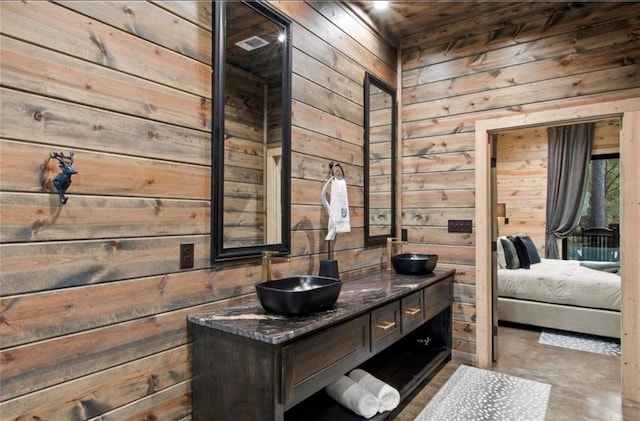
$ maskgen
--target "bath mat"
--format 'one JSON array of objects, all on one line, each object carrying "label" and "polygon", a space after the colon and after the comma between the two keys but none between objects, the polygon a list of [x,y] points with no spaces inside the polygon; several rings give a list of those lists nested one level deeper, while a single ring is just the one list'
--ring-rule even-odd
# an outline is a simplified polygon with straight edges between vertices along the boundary
[{"label": "bath mat", "polygon": [[472,421],[544,421],[548,403],[551,385],[468,366],[461,365],[419,414],[414,421]]},{"label": "bath mat", "polygon": [[549,329],[542,329],[538,343],[543,344],[566,348],[588,352],[614,356],[620,356],[621,352],[620,341],[616,339],[571,332]]}]

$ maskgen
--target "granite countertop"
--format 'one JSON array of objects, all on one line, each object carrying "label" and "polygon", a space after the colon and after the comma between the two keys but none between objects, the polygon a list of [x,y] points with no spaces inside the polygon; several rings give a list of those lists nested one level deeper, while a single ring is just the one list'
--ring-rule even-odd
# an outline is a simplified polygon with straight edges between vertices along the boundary
[{"label": "granite countertop", "polygon": [[453,273],[453,271],[435,271],[431,274],[419,276],[401,275],[394,272],[384,270],[377,273],[343,283],[337,302],[331,309],[299,317],[285,317],[266,312],[259,303],[256,295],[229,301],[229,307],[214,311],[188,316],[188,322],[272,344],[282,344],[314,330],[331,325],[366,312],[378,306],[430,285]]}]

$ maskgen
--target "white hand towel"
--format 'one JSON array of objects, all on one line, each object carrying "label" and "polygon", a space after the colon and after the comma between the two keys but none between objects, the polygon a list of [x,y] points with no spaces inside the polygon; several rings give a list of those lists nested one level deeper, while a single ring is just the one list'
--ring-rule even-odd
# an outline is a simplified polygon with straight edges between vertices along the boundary
[{"label": "white hand towel", "polygon": [[374,396],[347,376],[343,376],[325,388],[327,394],[340,403],[351,410],[355,413],[368,419],[378,413],[379,409],[379,402]]},{"label": "white hand towel", "polygon": [[[332,177],[323,185],[321,196],[322,203],[328,214],[328,233],[325,240],[331,240],[335,239],[335,233],[341,233],[350,232],[349,210],[347,188],[346,180]],[[331,202],[329,203],[326,198],[326,194],[329,184],[331,184]]]},{"label": "white hand towel", "polygon": [[359,369],[355,369],[348,374],[350,378],[371,393],[378,399],[380,407],[379,412],[389,411],[395,409],[398,405],[400,401],[400,395],[398,390],[363,370]]}]

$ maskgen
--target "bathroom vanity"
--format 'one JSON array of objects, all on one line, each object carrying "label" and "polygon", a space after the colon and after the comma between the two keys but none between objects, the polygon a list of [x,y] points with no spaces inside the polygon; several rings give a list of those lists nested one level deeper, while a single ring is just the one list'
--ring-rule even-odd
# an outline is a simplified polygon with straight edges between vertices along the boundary
[{"label": "bathroom vanity", "polygon": [[[419,385],[434,374],[451,357],[451,313],[453,270],[419,276],[401,275],[391,271],[384,271],[345,283],[333,309],[299,317],[284,317],[267,313],[255,299],[230,300],[229,307],[217,311],[189,316],[189,326],[193,341],[193,420],[340,420],[363,419],[329,398],[323,388],[356,367],[363,369],[398,389],[403,400]],[[382,413],[371,419],[387,418],[391,413]]]}]

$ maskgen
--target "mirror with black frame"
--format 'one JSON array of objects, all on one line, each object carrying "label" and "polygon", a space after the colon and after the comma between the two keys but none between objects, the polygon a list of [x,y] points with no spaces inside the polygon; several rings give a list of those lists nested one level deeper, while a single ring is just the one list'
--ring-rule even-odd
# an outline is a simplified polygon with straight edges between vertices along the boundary
[{"label": "mirror with black frame", "polygon": [[364,117],[365,139],[364,151],[365,183],[364,189],[365,219],[365,244],[370,245],[385,242],[387,238],[395,236],[395,194],[396,176],[395,172],[396,128],[396,96],[395,89],[370,73],[366,73],[364,85],[364,98],[365,110]]},{"label": "mirror with black frame", "polygon": [[215,2],[213,127],[212,134],[213,149],[212,178],[213,217],[212,222],[212,262],[260,256],[262,252],[268,250],[283,254],[289,252],[290,240],[290,139],[291,107],[291,50],[290,21],[266,2]]}]

